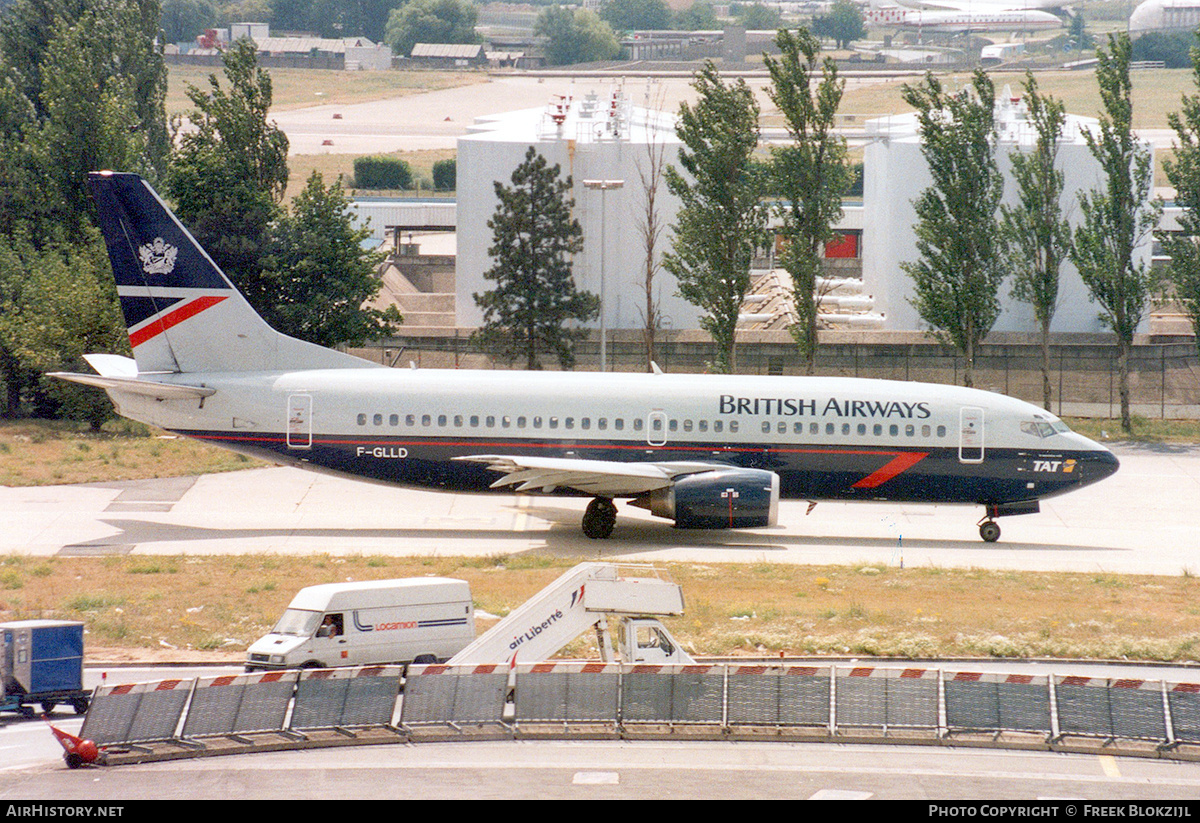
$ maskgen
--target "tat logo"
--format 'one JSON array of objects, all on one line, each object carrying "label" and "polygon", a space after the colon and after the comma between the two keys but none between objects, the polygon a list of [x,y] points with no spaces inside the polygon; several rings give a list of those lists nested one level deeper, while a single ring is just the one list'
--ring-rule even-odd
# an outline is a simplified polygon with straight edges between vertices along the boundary
[{"label": "tat logo", "polygon": [[1037,472],[1064,473],[1071,473],[1075,467],[1076,460],[1070,459],[1066,460],[1033,460],[1033,471]]},{"label": "tat logo", "polygon": [[148,274],[170,274],[174,269],[178,248],[167,243],[160,236],[152,242],[141,246],[138,251],[144,272]]}]

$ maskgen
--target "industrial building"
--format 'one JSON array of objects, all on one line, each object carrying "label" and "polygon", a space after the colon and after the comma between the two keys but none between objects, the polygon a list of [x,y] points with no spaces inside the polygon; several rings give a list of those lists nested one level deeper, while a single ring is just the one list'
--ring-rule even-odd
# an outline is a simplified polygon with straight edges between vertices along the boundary
[{"label": "industrial building", "polygon": [[[918,260],[914,201],[932,182],[923,156],[916,114],[912,113],[868,121],[864,166],[862,274],[864,288],[875,295],[875,309],[886,317],[884,328],[891,330],[917,330],[925,328],[911,302],[913,291],[910,277],[900,268],[902,263]],[[1082,218],[1079,194],[1103,187],[1103,173],[1086,142],[1084,132],[1099,128],[1097,119],[1067,115],[1058,150],[1058,167],[1064,171],[1063,215],[1074,225]],[[1021,99],[1006,88],[997,97],[998,162],[1006,179],[1004,203],[1014,205],[1019,202],[1008,156],[1015,151],[1030,151],[1036,143],[1036,133]],[[1081,333],[1108,331],[1075,268],[1067,261],[1062,270],[1058,308],[1051,331]],[[1006,282],[999,292],[1002,311],[992,330],[998,332],[1032,332],[1038,329],[1031,306],[1012,299]],[[1154,238],[1146,237],[1136,252],[1136,258],[1149,266]],[[1153,144],[1143,144],[1153,154]]]},{"label": "industrial building", "polygon": [[[660,150],[665,162],[676,165],[680,143],[674,132],[674,117],[651,106],[636,106],[619,87],[602,94],[591,91],[554,98],[547,106],[480,119],[457,143],[457,233],[456,302],[458,326],[475,327],[483,318],[472,296],[492,288],[483,275],[493,264],[488,252],[493,239],[487,224],[498,206],[494,183],[511,184],[511,176],[531,146],[572,180],[576,215],[584,235],[584,250],[573,260],[577,287],[604,296],[604,323],[607,328],[642,328],[645,299],[644,274],[645,244],[638,228],[644,223],[646,187],[642,176],[650,169],[651,153]],[[698,309],[677,296],[673,279],[664,271],[656,278],[655,293],[662,313],[674,328],[698,328]],[[665,227],[672,224],[679,205],[662,180],[657,189],[659,217]],[[668,248],[669,236],[665,231],[659,241],[659,253]]]}]

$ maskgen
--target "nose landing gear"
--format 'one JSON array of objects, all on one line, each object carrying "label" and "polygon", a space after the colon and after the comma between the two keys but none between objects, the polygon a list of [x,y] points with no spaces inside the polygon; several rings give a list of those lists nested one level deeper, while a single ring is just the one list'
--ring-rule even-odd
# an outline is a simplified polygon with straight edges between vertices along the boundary
[{"label": "nose landing gear", "polygon": [[979,523],[979,530],[981,538],[986,542],[990,543],[995,542],[999,539],[1001,532],[1000,526],[993,520],[988,517]]}]

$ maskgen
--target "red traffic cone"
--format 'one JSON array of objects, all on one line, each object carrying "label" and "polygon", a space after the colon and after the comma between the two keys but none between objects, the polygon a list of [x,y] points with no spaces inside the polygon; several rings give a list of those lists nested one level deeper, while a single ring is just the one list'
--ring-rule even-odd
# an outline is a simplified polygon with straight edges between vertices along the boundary
[{"label": "red traffic cone", "polygon": [[77,768],[83,765],[97,762],[100,757],[100,750],[92,740],[86,740],[61,730],[50,724],[47,718],[47,723],[52,733],[64,749],[64,759],[69,768]]}]

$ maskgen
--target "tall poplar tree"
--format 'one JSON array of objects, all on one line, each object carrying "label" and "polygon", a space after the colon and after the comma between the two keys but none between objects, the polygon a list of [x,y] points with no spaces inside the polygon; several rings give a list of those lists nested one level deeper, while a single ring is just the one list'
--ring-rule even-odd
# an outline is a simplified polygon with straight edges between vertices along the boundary
[{"label": "tall poplar tree", "polygon": [[664,256],[664,267],[676,277],[681,297],[706,312],[699,322],[718,346],[713,370],[728,374],[735,369],[735,334],[739,311],[750,283],[749,271],[755,250],[762,238],[768,210],[761,200],[764,180],[751,161],[759,136],[759,108],[751,90],[742,78],[726,84],[710,60],[697,74],[692,84],[699,96],[695,106],[681,103],[677,133],[683,145],[678,156],[685,175],[672,166],[665,169],[669,190],[680,199],[671,251]]},{"label": "tall poplar tree", "polygon": [[817,337],[818,280],[822,274],[823,246],[836,237],[833,227],[843,214],[842,199],[852,183],[845,140],[835,130],[835,119],[844,89],[844,81],[838,78],[836,63],[831,58],[823,62],[819,83],[815,83],[819,43],[806,28],[800,28],[795,34],[781,29],[775,38],[782,57],[763,56],[772,81],[767,93],[782,114],[791,142],[772,149],[773,190],[781,196],[779,232],[788,242],[781,262],[792,278],[793,299],[800,320],[791,330],[810,375],[814,371]]},{"label": "tall poplar tree", "polygon": [[1119,391],[1122,430],[1132,431],[1129,390],[1129,361],[1135,332],[1145,316],[1159,279],[1147,259],[1136,256],[1136,250],[1149,238],[1161,215],[1161,202],[1152,197],[1153,175],[1151,150],[1132,133],[1132,90],[1130,78],[1131,43],[1127,33],[1110,34],[1108,50],[1098,50],[1097,78],[1104,112],[1099,119],[1099,135],[1085,130],[1085,138],[1104,175],[1102,187],[1081,196],[1082,221],[1075,231],[1071,257],[1092,297],[1103,308],[1103,317],[1117,338]]},{"label": "tall poplar tree", "polygon": [[1171,256],[1168,271],[1175,298],[1190,318],[1196,335],[1196,342],[1200,347],[1200,47],[1194,45],[1191,51],[1193,67],[1193,82],[1197,89],[1196,93],[1184,96],[1181,111],[1168,114],[1168,123],[1176,133],[1177,145],[1173,160],[1164,161],[1164,167],[1169,181],[1176,191],[1175,202],[1182,210],[1179,217],[1180,233],[1166,235],[1163,239],[1165,250]]},{"label": "tall poplar tree", "polygon": [[998,289],[1004,275],[999,244],[998,209],[1003,192],[1003,181],[995,157],[994,86],[985,72],[976,69],[971,85],[954,94],[946,91],[939,80],[929,73],[921,84],[903,87],[904,100],[916,108],[924,155],[933,181],[915,203],[918,222],[915,228],[920,260],[901,264],[914,281],[914,305],[935,336],[956,348],[965,360],[964,385],[973,386],[976,351],[999,315]]},{"label": "tall poplar tree", "polygon": [[513,171],[510,187],[498,181],[493,184],[499,203],[487,226],[493,230],[493,244],[488,251],[495,264],[483,275],[496,284],[494,289],[472,295],[483,312],[483,323],[475,337],[485,346],[512,360],[524,356],[526,369],[540,369],[542,353],[552,353],[564,369],[575,365],[574,344],[586,332],[568,327],[571,321],[586,322],[598,316],[600,298],[575,286],[570,257],[583,249],[582,230],[578,220],[573,217],[572,178],[560,179],[560,166],[552,166],[530,145],[522,163]]},{"label": "tall poplar tree", "polygon": [[1052,410],[1052,384],[1050,374],[1050,327],[1057,307],[1061,265],[1067,260],[1071,239],[1071,231],[1062,209],[1064,174],[1056,165],[1058,146],[1066,116],[1063,101],[1040,94],[1035,76],[1029,72],[1025,84],[1025,100],[1028,118],[1037,136],[1031,152],[1016,150],[1010,154],[1018,198],[1016,207],[1002,206],[1002,226],[1007,264],[1013,276],[1012,296],[1031,305],[1040,329],[1041,363],[1044,408]]}]

